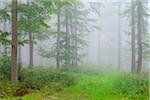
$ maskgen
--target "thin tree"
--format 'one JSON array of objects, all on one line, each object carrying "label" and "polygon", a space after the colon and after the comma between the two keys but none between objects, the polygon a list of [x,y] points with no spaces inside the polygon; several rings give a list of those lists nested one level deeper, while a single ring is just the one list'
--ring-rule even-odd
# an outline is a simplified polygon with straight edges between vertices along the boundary
[{"label": "thin tree", "polygon": [[[34,65],[33,64],[33,47],[34,49],[33,44],[33,33],[31,32],[29,32],[29,68],[31,68],[32,69]],[[27,0],[27,4],[30,5],[30,0]],[[29,18],[28,17],[28,19],[29,19]]]},{"label": "thin tree", "polygon": [[58,10],[57,19],[57,50],[56,63],[57,69],[60,69],[60,12]]},{"label": "thin tree", "polygon": [[11,59],[11,81],[16,82],[18,81],[18,76],[17,61],[17,0],[12,0],[12,44]]},{"label": "thin tree", "polygon": [[137,35],[138,41],[138,59],[137,70],[138,74],[141,70],[142,66],[142,1],[138,0],[137,3],[137,25],[138,37]]},{"label": "thin tree", "polygon": [[66,36],[65,41],[66,47],[65,45],[66,49],[66,51],[65,60],[66,58],[65,63],[65,67],[67,67],[68,68],[70,64],[70,57],[69,53],[70,49],[69,51],[70,47],[69,49],[70,44],[69,35],[70,37],[69,30],[69,21],[67,17],[65,18],[66,26]]},{"label": "thin tree", "polygon": [[135,4],[134,3],[136,2],[132,1],[131,6],[131,32],[132,36],[131,34],[132,44],[132,53],[131,57],[132,55],[131,59],[132,57],[131,61],[132,59],[131,64],[131,72],[135,72],[136,70],[136,66],[135,53],[135,48],[136,50],[135,45],[136,45],[135,42],[136,39],[134,38],[136,37],[135,34]]}]

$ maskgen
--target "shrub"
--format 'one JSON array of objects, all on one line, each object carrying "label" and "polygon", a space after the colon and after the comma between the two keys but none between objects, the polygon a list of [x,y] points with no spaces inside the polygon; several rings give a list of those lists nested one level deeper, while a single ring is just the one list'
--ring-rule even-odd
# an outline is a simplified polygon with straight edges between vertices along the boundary
[{"label": "shrub", "polygon": [[1,56],[0,57],[0,74],[4,76],[4,75],[8,78],[10,78],[11,71],[10,62],[10,57],[8,56],[3,55]]},{"label": "shrub", "polygon": [[142,100],[146,100],[144,98],[148,97],[149,93],[149,84],[148,77],[144,77],[143,75],[139,75],[127,74],[123,74],[117,77],[119,78],[117,79],[115,84],[114,87],[123,94],[126,98],[131,99],[140,100],[138,99]]},{"label": "shrub", "polygon": [[36,68],[31,70],[29,69],[23,68],[25,69],[22,69],[21,75],[20,75],[22,79],[21,81],[22,85],[23,83],[25,87],[31,87],[41,89],[39,88],[47,87],[51,87],[52,84],[50,83],[59,83],[63,85],[64,86],[69,86],[73,84],[74,84],[74,78],[72,76],[65,72],[58,72],[54,70],[48,69]]}]

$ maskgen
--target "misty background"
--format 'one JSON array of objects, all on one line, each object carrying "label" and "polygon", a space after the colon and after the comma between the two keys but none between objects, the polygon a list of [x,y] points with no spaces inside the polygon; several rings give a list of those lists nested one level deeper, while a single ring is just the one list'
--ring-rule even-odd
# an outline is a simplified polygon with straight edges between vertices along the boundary
[{"label": "misty background", "polygon": [[[79,52],[83,52],[85,54],[83,60],[81,64],[85,65],[83,64],[89,65],[87,64],[94,65],[106,65],[111,66],[116,69],[117,68],[118,60],[118,42],[122,43],[121,44],[121,69],[127,71],[129,71],[131,68],[131,35],[126,34],[132,29],[130,28],[128,19],[126,17],[123,12],[124,12],[126,8],[130,5],[130,1],[116,0],[111,0],[113,1],[108,0],[104,1],[83,0],[84,7],[87,8],[93,3],[96,3],[100,5],[99,8],[100,14],[99,16],[93,12],[91,12],[88,16],[96,21],[93,23],[91,23],[87,21],[87,25],[91,26],[89,25],[93,24],[100,28],[98,29],[91,29],[91,32],[84,38],[88,41],[88,45]],[[39,52],[42,45],[45,49],[49,49],[49,47],[51,47],[53,43],[53,39],[44,41],[38,41],[34,46],[34,65],[51,67],[55,64],[54,60],[51,60],[40,56],[40,52]],[[23,65],[24,64],[28,64],[29,62],[29,47],[27,43],[26,45],[22,46],[21,57]],[[10,0],[1,0],[0,3],[0,7],[3,8],[6,4],[10,2]],[[119,13],[121,14],[120,21],[120,23],[121,41],[118,40],[119,24]],[[142,67],[149,68],[150,68],[150,61],[147,62],[149,63]],[[6,22],[7,24],[6,30],[10,30],[10,24]],[[56,22],[56,18],[52,18],[52,24]],[[150,8],[150,3],[148,3],[148,8]],[[3,28],[3,23],[1,23],[1,28]],[[26,1],[20,0],[20,2],[24,2]],[[121,9],[119,12],[119,4]],[[150,22],[149,18],[148,20],[147,19],[148,23]],[[55,26],[51,28],[55,28]],[[148,29],[150,29],[148,25]]]}]

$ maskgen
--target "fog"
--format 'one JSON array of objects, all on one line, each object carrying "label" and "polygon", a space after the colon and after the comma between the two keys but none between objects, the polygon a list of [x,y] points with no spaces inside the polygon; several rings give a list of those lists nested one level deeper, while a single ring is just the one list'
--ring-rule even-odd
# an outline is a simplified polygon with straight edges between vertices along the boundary
[{"label": "fog", "polygon": [[[92,19],[96,21],[92,22],[88,21],[86,23],[88,28],[90,29],[90,32],[88,32],[88,35],[84,36],[84,39],[88,41],[87,42],[88,45],[83,47],[83,49],[78,52],[85,54],[80,65],[99,65],[103,66],[104,65],[111,66],[115,69],[117,69],[118,59],[118,46],[119,42],[120,42],[121,48],[121,59],[120,57],[121,70],[128,71],[130,71],[131,67],[131,34],[129,35],[126,33],[131,33],[131,29],[129,20],[123,12],[130,6],[130,0],[126,1],[114,0],[92,1],[94,0],[83,0],[83,3],[84,7],[80,9],[90,8],[90,4],[97,4],[100,6],[96,8],[100,13],[100,15],[96,14],[94,11],[90,11],[90,12],[87,17],[91,18]],[[43,41],[36,41],[36,44],[34,44],[34,66],[45,66],[50,67],[55,66],[55,60],[53,59],[45,58],[40,55],[40,48],[50,49],[54,43],[55,39],[51,37],[51,38],[48,39]],[[28,65],[29,63],[29,46],[30,45],[26,44],[23,46],[21,46],[21,57],[22,63]],[[53,30],[57,29],[55,25],[57,20],[55,15],[53,15],[49,24],[50,25],[51,25],[52,30]],[[10,2],[10,0],[5,0],[7,1],[2,1],[0,2],[1,6],[0,5],[1,9],[3,4],[8,4],[5,2]],[[119,33],[119,28],[120,26],[121,41],[119,41],[118,35]],[[90,25],[94,25],[99,28],[97,29],[92,29]],[[10,26],[8,22],[7,25],[7,30],[10,30]],[[143,67],[147,68],[150,67],[150,64],[147,64]],[[3,28],[3,23],[1,23],[1,28]],[[119,12],[120,14],[120,24],[119,21]],[[25,2],[24,0],[20,0],[20,2]],[[120,13],[119,10],[119,3],[120,5]],[[150,3],[148,3],[148,8],[150,5]],[[147,62],[149,63],[149,59]]]}]

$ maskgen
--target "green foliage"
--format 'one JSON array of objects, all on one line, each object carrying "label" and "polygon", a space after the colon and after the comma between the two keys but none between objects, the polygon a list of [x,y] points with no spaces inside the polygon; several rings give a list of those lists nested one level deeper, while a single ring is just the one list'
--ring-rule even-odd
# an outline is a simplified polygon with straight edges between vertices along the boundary
[{"label": "green foliage", "polygon": [[[59,56],[62,68],[67,69],[72,66],[76,66],[81,62],[83,57],[84,57],[84,53],[81,53],[80,50],[82,50],[86,45],[87,47],[87,41],[85,41],[85,38],[90,31],[92,27],[91,28],[88,24],[87,26],[87,20],[90,21],[88,17],[87,17],[90,12],[89,9],[82,10],[77,8],[83,7],[84,9],[84,5],[80,2],[76,3],[78,2],[71,3],[71,1],[70,0],[70,4],[66,3],[59,2],[60,1],[56,2],[56,5],[55,5],[57,9],[55,10],[61,10],[59,11],[60,13],[62,19],[64,17],[65,19],[60,21],[60,26],[62,26],[61,28],[65,27],[66,29],[65,31],[63,31],[59,32],[59,36],[57,31],[53,32],[52,32],[51,36],[55,38],[56,39],[55,37],[59,37],[60,41],[59,42],[60,46],[58,51],[57,48],[57,43],[58,41],[55,42],[52,47],[47,50],[41,48],[40,50],[41,52],[41,56],[53,59],[56,59],[57,55],[57,52],[59,52]],[[71,27],[72,32],[67,32],[67,29],[67,28]],[[62,9],[59,9],[59,7],[62,7]],[[56,15],[58,12],[58,11],[56,11]],[[56,25],[58,24],[57,22]],[[65,2],[65,0],[63,1]]]},{"label": "green foliage", "polygon": [[[6,97],[11,97],[16,96],[17,91],[19,90],[25,92],[24,96],[27,93],[31,93],[28,91],[31,89],[39,90],[48,89],[53,89],[58,92],[62,91],[64,88],[69,86],[75,84],[75,80],[73,76],[67,72],[58,72],[55,70],[51,69],[37,68],[32,70],[25,68],[23,68],[19,74],[20,79],[19,80],[20,82],[16,84],[12,84],[5,75],[1,75],[0,78],[0,98],[3,97],[8,98]],[[22,93],[23,92],[20,92],[21,94],[18,95],[22,95]],[[29,90],[27,90],[28,88]]]},{"label": "green foliage", "polygon": [[73,84],[74,84],[74,80],[72,76],[67,74],[68,73],[63,72],[59,72],[48,69],[37,68],[33,70],[26,69],[22,69],[21,78],[22,78],[21,81],[25,86],[26,87],[31,87],[40,89],[46,87],[51,87],[51,86],[53,82],[57,83],[62,84],[62,88],[64,86],[69,86]]},{"label": "green foliage", "polygon": [[10,57],[9,57],[5,55],[1,55],[0,58],[0,75],[5,76],[8,78],[10,78],[11,71],[10,62]]},{"label": "green foliage", "polygon": [[8,38],[10,34],[11,33],[5,32],[0,31],[0,43],[6,46],[6,45],[10,45],[11,43],[10,39]]},{"label": "green foliage", "polygon": [[0,9],[0,21],[3,21],[10,20],[10,15],[8,13],[6,8],[2,9]]},{"label": "green foliage", "polygon": [[145,96],[146,98],[149,94],[149,93],[148,84],[149,86],[148,75],[147,77],[142,75],[125,74],[124,74],[120,74],[120,75],[116,81],[116,84],[114,86],[119,92],[120,90],[120,94],[121,92],[126,98],[130,99],[141,100],[145,100]]}]

